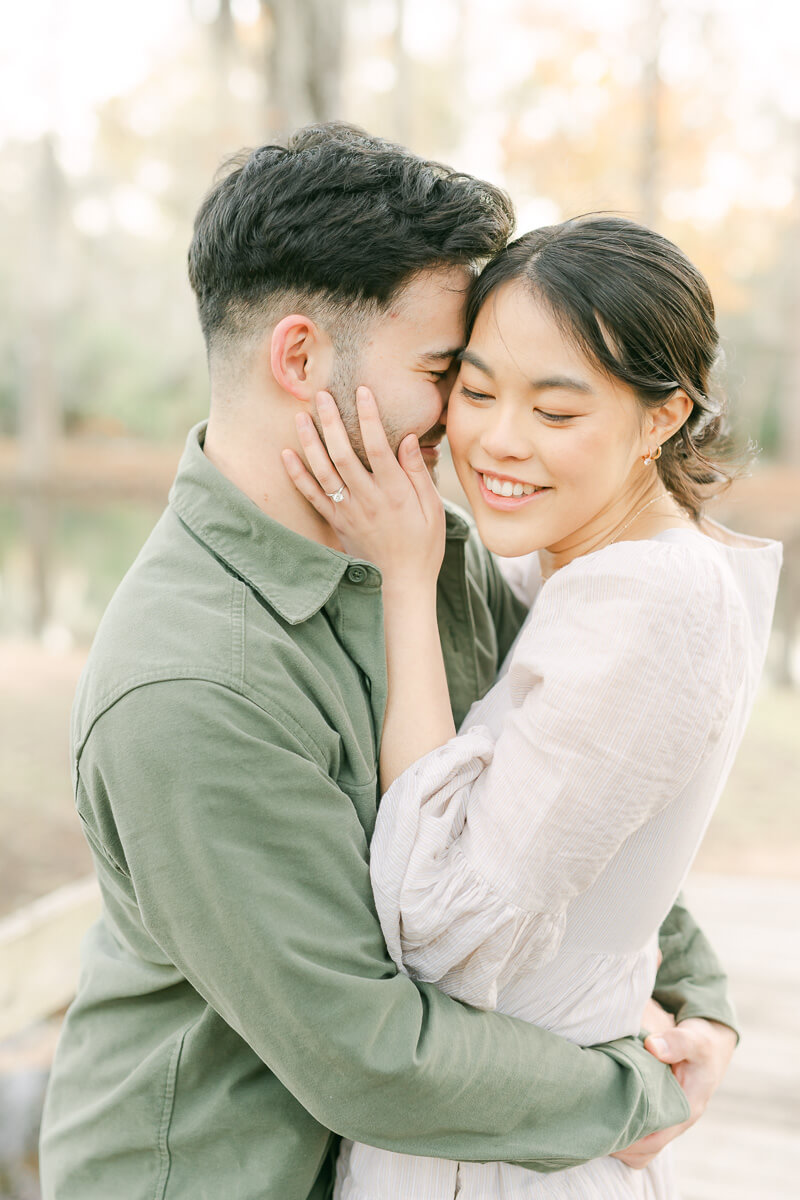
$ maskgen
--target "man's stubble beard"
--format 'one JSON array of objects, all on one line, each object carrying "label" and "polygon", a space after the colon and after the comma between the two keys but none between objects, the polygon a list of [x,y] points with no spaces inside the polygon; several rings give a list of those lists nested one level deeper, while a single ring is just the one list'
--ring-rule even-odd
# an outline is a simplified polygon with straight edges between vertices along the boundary
[{"label": "man's stubble beard", "polygon": [[[352,447],[364,467],[370,469],[361,434],[355,399],[358,373],[357,364],[343,362],[340,357],[336,363],[327,389],[334,399]],[[393,453],[397,456],[399,445],[410,430],[401,430],[392,422],[388,422],[381,410],[380,397],[375,395],[384,430]],[[444,425],[438,423],[419,438],[421,446],[437,444],[445,434]],[[428,467],[431,477],[437,482],[438,473],[435,467]],[[314,420],[321,437],[322,433],[319,421],[315,414]]]}]

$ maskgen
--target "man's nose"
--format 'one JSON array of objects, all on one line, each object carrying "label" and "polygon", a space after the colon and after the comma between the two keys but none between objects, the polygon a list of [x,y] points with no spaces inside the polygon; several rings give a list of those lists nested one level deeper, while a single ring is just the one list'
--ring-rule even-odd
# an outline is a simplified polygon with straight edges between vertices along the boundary
[{"label": "man's nose", "polygon": [[436,386],[442,401],[443,410],[446,411],[447,406],[452,389],[453,381],[449,374],[436,380]]}]

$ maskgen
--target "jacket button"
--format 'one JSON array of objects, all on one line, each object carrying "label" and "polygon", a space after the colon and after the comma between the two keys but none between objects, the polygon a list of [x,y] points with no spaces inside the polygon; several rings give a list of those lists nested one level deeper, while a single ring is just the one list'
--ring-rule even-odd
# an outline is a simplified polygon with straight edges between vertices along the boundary
[{"label": "jacket button", "polygon": [[350,582],[357,584],[364,582],[367,577],[367,571],[363,566],[357,565],[353,565],[348,568],[347,577]]}]

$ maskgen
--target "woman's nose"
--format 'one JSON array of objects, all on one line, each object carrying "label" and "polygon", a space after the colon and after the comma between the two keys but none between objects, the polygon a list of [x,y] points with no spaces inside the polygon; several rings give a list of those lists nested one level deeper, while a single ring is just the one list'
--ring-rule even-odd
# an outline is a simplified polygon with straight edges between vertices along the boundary
[{"label": "woman's nose", "polygon": [[517,460],[530,458],[532,451],[530,437],[509,414],[496,413],[486,426],[481,437],[481,445],[485,452],[496,460],[512,458]]}]

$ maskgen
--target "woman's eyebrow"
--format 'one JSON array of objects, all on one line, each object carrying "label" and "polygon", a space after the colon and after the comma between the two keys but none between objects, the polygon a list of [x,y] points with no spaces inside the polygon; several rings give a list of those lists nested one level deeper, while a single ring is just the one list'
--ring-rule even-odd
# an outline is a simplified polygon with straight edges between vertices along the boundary
[{"label": "woman's eyebrow", "polygon": [[533,390],[543,390],[560,389],[580,392],[587,394],[594,394],[594,389],[586,382],[577,378],[561,375],[554,376],[530,381],[530,385]]},{"label": "woman's eyebrow", "polygon": [[459,352],[458,357],[459,361],[463,361],[468,362],[490,378],[495,379],[494,374],[490,367],[477,355],[472,351],[466,348]]},{"label": "woman's eyebrow", "polygon": [[[529,381],[531,389],[537,391],[557,389],[575,391],[586,394],[593,394],[594,390],[591,385],[581,379],[561,374]],[[491,379],[495,380],[495,374],[489,365],[470,349],[464,349],[458,356],[460,360],[471,364]]]}]

